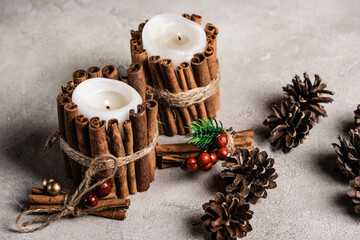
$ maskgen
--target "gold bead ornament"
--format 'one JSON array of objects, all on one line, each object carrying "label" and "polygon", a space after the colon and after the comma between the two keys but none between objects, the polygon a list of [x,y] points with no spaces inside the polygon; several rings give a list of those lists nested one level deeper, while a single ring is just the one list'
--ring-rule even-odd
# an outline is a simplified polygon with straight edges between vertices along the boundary
[{"label": "gold bead ornament", "polygon": [[47,190],[48,194],[53,196],[58,195],[61,193],[61,184],[59,182],[55,181],[52,181],[48,183],[46,187],[46,192]]},{"label": "gold bead ornament", "polygon": [[45,177],[42,181],[42,185],[45,190],[48,184],[49,183],[53,181],[56,181],[55,178],[51,177]]}]

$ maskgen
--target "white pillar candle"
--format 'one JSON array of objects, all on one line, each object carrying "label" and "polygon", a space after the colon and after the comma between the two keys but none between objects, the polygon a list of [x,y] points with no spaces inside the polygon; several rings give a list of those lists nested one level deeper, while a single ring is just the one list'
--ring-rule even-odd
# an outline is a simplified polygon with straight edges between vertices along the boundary
[{"label": "white pillar candle", "polygon": [[75,89],[72,96],[72,100],[78,107],[78,113],[83,115],[88,118],[97,117],[107,122],[113,118],[118,119],[121,132],[123,132],[122,128],[122,124],[124,121],[129,119],[129,109],[137,109],[137,105],[142,103],[142,99],[139,93],[133,88],[127,84],[120,81],[103,78],[92,78],[80,83]]},{"label": "white pillar candle", "polygon": [[181,62],[187,61],[188,63],[193,58],[194,54],[203,52],[206,45],[206,35],[204,30],[200,25],[177,14],[162,14],[152,17],[145,25],[142,34],[142,39],[144,50],[145,48],[149,57],[158,55],[163,59],[171,59],[175,67],[179,66]]}]

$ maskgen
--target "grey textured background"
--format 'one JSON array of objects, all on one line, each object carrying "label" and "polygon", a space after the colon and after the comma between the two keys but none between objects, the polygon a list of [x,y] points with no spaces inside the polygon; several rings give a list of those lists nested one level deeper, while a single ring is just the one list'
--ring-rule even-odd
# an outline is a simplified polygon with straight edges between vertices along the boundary
[{"label": "grey textured background", "polygon": [[[16,232],[14,221],[24,203],[31,187],[40,185],[42,177],[52,175],[69,187],[62,168],[61,156],[58,146],[47,152],[42,148],[45,138],[58,127],[55,98],[63,84],[70,80],[72,72],[77,69],[110,64],[125,66],[130,62],[129,45],[130,29],[136,28],[139,23],[156,14],[167,12],[181,13],[185,12],[201,14],[205,22],[211,22],[219,27],[218,53],[222,72],[221,93],[222,107],[217,117],[226,125],[239,130],[251,128],[255,130],[255,145],[276,159],[276,168],[279,174],[277,189],[269,191],[268,198],[251,208],[255,211],[252,222],[253,230],[246,239],[358,239],[360,231],[360,217],[351,213],[345,192],[348,187],[347,182],[332,171],[335,155],[330,143],[337,141],[337,134],[346,134],[352,122],[353,112],[359,102],[360,76],[360,2],[335,0],[311,1],[161,1],[75,1],[26,0],[20,1],[0,1],[0,74],[1,78],[0,97],[0,145],[1,219],[0,236],[5,239],[192,239],[207,237],[198,227],[191,226],[203,213],[200,205],[212,198],[218,187],[216,175],[220,170],[219,164],[210,172],[185,173],[178,169],[158,170],[149,191],[131,197],[132,203],[127,215],[127,220],[122,222],[93,217],[63,219],[44,230],[33,234],[20,234]],[[328,88],[336,91],[335,102],[326,106],[329,116],[314,127],[305,143],[286,155],[280,152],[273,152],[264,136],[266,130],[261,123],[270,112],[270,106],[281,98],[282,87],[289,82],[295,73],[301,74],[305,71],[312,76],[317,72],[328,84]],[[168,138],[162,137],[161,142],[182,142],[182,137]]]}]

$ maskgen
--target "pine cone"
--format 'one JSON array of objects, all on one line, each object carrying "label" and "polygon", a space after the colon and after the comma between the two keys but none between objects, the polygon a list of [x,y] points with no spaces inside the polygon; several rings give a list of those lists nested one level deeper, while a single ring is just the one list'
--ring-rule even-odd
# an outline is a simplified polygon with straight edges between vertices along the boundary
[{"label": "pine cone", "polygon": [[325,83],[321,83],[322,79],[317,75],[315,75],[315,80],[313,85],[307,73],[305,71],[304,76],[304,80],[303,82],[297,74],[292,80],[293,85],[288,84],[286,87],[283,87],[284,92],[284,99],[290,102],[290,103],[294,103],[298,102],[302,111],[310,110],[310,111],[315,113],[311,116],[313,121],[318,122],[318,116],[321,115],[324,117],[328,116],[324,108],[320,103],[326,103],[334,101],[331,97],[323,97],[322,94],[327,94],[334,95],[334,91],[325,90],[327,85]]},{"label": "pine cone", "polygon": [[270,115],[264,122],[263,124],[270,127],[272,129],[268,135],[269,140],[273,146],[274,144],[276,151],[282,148],[283,152],[287,153],[291,151],[291,149],[297,146],[304,141],[309,132],[312,127],[312,122],[311,120],[314,114],[313,112],[309,111],[302,111],[300,108],[298,103],[292,103],[285,101],[281,101],[280,109],[276,105],[272,107],[274,114]]},{"label": "pine cone", "polygon": [[360,103],[357,107],[358,108],[354,111],[355,127],[356,129],[360,129]]},{"label": "pine cone", "polygon": [[352,204],[354,207],[355,213],[360,213],[360,176],[358,176],[349,182],[351,187],[347,192],[348,196],[350,196],[352,199]]},{"label": "pine cone", "polygon": [[259,148],[256,148],[250,152],[246,149],[238,149],[235,153],[235,158],[227,158],[223,164],[226,169],[219,176],[229,182],[225,189],[227,193],[239,193],[239,195],[249,202],[255,204],[259,198],[267,198],[267,193],[266,189],[274,189],[277,185],[274,180],[278,177],[278,175],[273,167],[274,163],[274,159],[268,157],[267,153],[265,151],[259,152]]},{"label": "pine cone", "polygon": [[346,142],[342,136],[339,136],[340,145],[334,143],[332,144],[338,156],[337,162],[337,166],[340,171],[349,177],[353,178],[360,175],[360,134],[358,129],[352,129],[349,131],[350,139],[349,143]]},{"label": "pine cone", "polygon": [[246,236],[249,231],[253,230],[249,222],[252,217],[253,213],[250,209],[249,211],[250,206],[246,202],[246,201],[237,194],[230,194],[225,197],[222,193],[218,192],[215,196],[215,200],[211,200],[203,205],[203,209],[205,210],[205,214],[202,218],[203,223],[207,231],[212,232],[211,238],[213,239],[224,240],[222,239],[232,240]]}]

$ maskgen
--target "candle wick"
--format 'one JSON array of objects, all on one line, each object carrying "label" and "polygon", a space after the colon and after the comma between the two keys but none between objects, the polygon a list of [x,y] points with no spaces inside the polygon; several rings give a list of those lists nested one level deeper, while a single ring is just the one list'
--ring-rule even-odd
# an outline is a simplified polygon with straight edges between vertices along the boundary
[{"label": "candle wick", "polygon": [[181,37],[179,36],[178,37],[178,38],[181,42]]},{"label": "candle wick", "polygon": [[106,106],[106,109],[110,109],[110,106]]},{"label": "candle wick", "polygon": [[181,34],[182,33],[178,32],[178,40],[181,41],[182,39],[181,38]]}]

